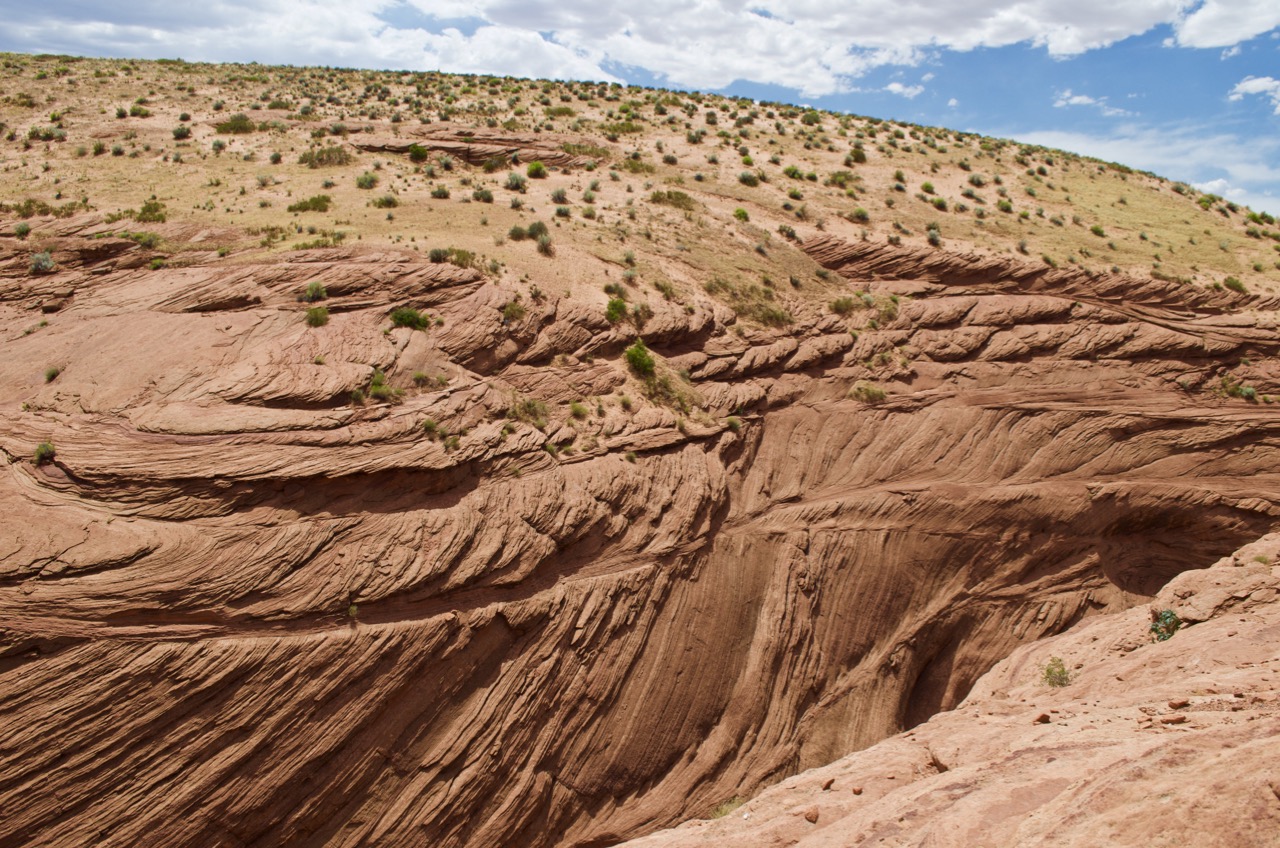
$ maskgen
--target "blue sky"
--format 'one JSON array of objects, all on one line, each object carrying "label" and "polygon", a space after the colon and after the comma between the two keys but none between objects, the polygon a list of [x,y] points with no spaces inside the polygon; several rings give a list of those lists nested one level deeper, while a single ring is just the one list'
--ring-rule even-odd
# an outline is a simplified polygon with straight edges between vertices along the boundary
[{"label": "blue sky", "polygon": [[1069,149],[1187,181],[1253,207],[1280,214],[1280,0],[670,0],[625,4],[586,0],[212,0],[196,5],[140,0],[124,5],[85,0],[46,0],[9,9],[0,28],[0,49],[8,51],[451,71],[630,82],[737,94],[966,130]]}]

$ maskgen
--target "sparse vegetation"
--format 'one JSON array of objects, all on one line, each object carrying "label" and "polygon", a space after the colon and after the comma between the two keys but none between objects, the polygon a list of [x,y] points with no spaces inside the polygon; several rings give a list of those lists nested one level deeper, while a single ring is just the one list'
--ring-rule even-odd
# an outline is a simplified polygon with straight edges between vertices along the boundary
[{"label": "sparse vegetation", "polygon": [[1072,678],[1062,658],[1054,656],[1049,659],[1042,669],[1042,681],[1045,685],[1055,688],[1061,688],[1070,684]]}]

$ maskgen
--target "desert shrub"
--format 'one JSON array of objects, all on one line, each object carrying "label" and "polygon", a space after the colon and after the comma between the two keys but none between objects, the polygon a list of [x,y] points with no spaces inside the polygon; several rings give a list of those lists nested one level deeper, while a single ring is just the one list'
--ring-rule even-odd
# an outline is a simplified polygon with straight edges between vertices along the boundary
[{"label": "desert shrub", "polygon": [[759,177],[754,172],[744,171],[739,174],[738,180],[742,184],[749,187],[755,187],[759,185]]},{"label": "desert shrub", "polygon": [[692,197],[683,192],[675,190],[664,191],[660,190],[652,193],[649,199],[652,203],[669,206],[686,211],[692,211],[696,205]]},{"label": "desert shrub", "polygon": [[23,240],[27,238],[30,232],[31,228],[27,222],[23,221],[15,225],[14,230],[14,234],[19,240]]},{"label": "desert shrub", "polygon": [[541,221],[535,221],[528,226],[527,231],[527,235],[531,238],[538,238],[545,235],[549,235],[549,230],[547,224]]},{"label": "desert shrub", "polygon": [[360,189],[369,190],[375,187],[378,183],[378,178],[376,174],[367,171],[356,177],[356,186]]},{"label": "desert shrub", "polygon": [[430,317],[411,307],[404,306],[391,311],[390,318],[394,327],[405,327],[418,330],[425,330],[430,324]]},{"label": "desert shrub", "polygon": [[869,211],[862,207],[858,207],[848,214],[849,221],[850,220],[857,223],[868,223],[870,219]]},{"label": "desert shrub", "polygon": [[517,192],[522,194],[526,192],[527,188],[527,178],[513,171],[507,174],[506,187],[508,190]]},{"label": "desert shrub", "polygon": [[314,328],[323,326],[327,324],[329,320],[329,313],[326,307],[320,306],[307,308],[304,320],[307,325]]},{"label": "desert shrub", "polygon": [[749,213],[743,208],[740,207],[735,209],[733,214],[735,219],[742,222],[746,222],[749,221]]},{"label": "desert shrub", "polygon": [[299,164],[304,164],[313,169],[323,167],[348,165],[353,159],[352,155],[346,148],[336,145],[320,148],[313,148],[303,153],[299,158]]},{"label": "desert shrub", "polygon": [[291,212],[325,212],[329,211],[331,203],[331,196],[321,194],[291,204],[287,207],[287,211]]},{"label": "desert shrub", "polygon": [[48,383],[54,381],[61,373],[61,366],[51,366],[45,369],[44,376],[45,382]]},{"label": "desert shrub", "polygon": [[1237,278],[1233,276],[1228,276],[1223,282],[1224,287],[1232,291],[1242,294],[1247,293],[1247,290],[1243,283]]},{"label": "desert shrub", "polygon": [[616,297],[609,300],[605,312],[605,317],[611,323],[618,323],[626,317],[627,311],[627,305],[625,300]]},{"label": "desert shrub", "polygon": [[1051,657],[1042,669],[1042,682],[1051,687],[1058,688],[1067,686],[1071,681],[1071,676],[1061,657]]},{"label": "desert shrub", "polygon": [[472,199],[477,202],[486,203],[494,203],[494,196],[491,190],[486,188],[484,189],[475,189],[472,194]]},{"label": "desert shrub", "polygon": [[560,204],[567,203],[567,191],[563,188],[557,188],[551,192],[550,198],[553,203]]},{"label": "desert shrub", "polygon": [[131,214],[135,221],[147,223],[164,223],[167,219],[167,215],[165,205],[161,202],[155,199],[151,199],[144,202],[138,212]]},{"label": "desert shrub", "polygon": [[451,193],[449,187],[443,184],[436,185],[431,192],[431,197],[435,199],[449,199]]},{"label": "desert shrub", "polygon": [[540,254],[547,256],[553,256],[555,252],[554,246],[550,235],[545,233],[537,237],[537,249]]},{"label": "desert shrub", "polygon": [[526,173],[528,178],[537,179],[544,179],[548,176],[548,171],[545,165],[539,161],[534,161],[527,166]]},{"label": "desert shrub", "polygon": [[547,422],[548,410],[546,404],[539,400],[513,395],[512,402],[506,412],[506,417],[511,420],[517,420],[531,425],[540,430],[545,429]]},{"label": "desert shrub", "polygon": [[527,313],[527,311],[523,304],[517,300],[513,300],[508,302],[502,307],[501,312],[504,322],[514,322],[523,319]]},{"label": "desert shrub", "polygon": [[835,299],[830,305],[831,311],[838,315],[844,316],[850,314],[857,306],[857,301],[851,297],[845,296]]},{"label": "desert shrub", "polygon": [[1172,609],[1165,609],[1158,612],[1152,611],[1152,622],[1149,629],[1155,641],[1165,641],[1169,639],[1180,629],[1182,622],[1179,616]]},{"label": "desert shrub", "polygon": [[424,147],[415,143],[410,145],[408,152],[408,156],[411,161],[415,163],[421,163],[426,161],[430,156],[430,151]]},{"label": "desert shrub", "polygon": [[624,351],[624,356],[630,369],[637,375],[641,377],[652,377],[656,369],[656,363],[652,355],[642,339],[637,338],[635,342]]},{"label": "desert shrub", "polygon": [[371,205],[375,208],[383,209],[392,208],[397,208],[400,204],[398,198],[393,195],[388,194],[377,198],[371,201]]},{"label": "desert shrub", "polygon": [[36,465],[43,465],[53,460],[56,456],[56,450],[53,444],[49,442],[41,442],[35,450],[33,458]]},{"label": "desert shrub", "polygon": [[569,406],[570,415],[575,419],[580,420],[587,418],[589,414],[588,408],[583,403],[576,401],[572,401]]},{"label": "desert shrub", "polygon": [[561,206],[557,206],[554,211],[555,216],[561,218],[570,218],[572,213],[571,207],[563,205]]},{"label": "desert shrub", "polygon": [[254,122],[242,113],[237,113],[225,121],[215,124],[215,129],[218,134],[248,134],[254,132],[256,128]]},{"label": "desert shrub", "polygon": [[192,134],[192,131],[190,127],[185,125],[180,125],[172,130],[173,138],[176,140],[184,140],[190,138]]},{"label": "desert shrub", "polygon": [[29,270],[32,275],[52,273],[56,268],[56,264],[48,251],[43,251],[34,254],[31,258]]},{"label": "desert shrub", "polygon": [[873,404],[878,403],[886,399],[887,395],[886,391],[882,388],[872,383],[865,381],[858,381],[849,391],[848,396],[865,404]]},{"label": "desert shrub", "polygon": [[528,231],[523,227],[519,225],[513,225],[506,236],[512,241],[521,241],[529,237]]},{"label": "desert shrub", "polygon": [[318,281],[312,281],[307,287],[302,297],[304,301],[312,303],[327,299],[327,291],[324,285]]}]

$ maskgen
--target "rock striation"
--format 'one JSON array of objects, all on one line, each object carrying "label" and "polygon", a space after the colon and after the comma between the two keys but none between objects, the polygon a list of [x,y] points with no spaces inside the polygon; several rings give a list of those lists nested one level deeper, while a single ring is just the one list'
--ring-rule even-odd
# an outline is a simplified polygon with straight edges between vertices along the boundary
[{"label": "rock striation", "polygon": [[[1280,511],[1280,426],[1271,407],[1224,391],[1245,379],[1259,396],[1280,391],[1274,305],[1263,298],[1125,277],[1036,269],[1008,260],[811,236],[803,250],[848,284],[845,315],[814,307],[783,329],[748,326],[712,296],[655,305],[641,332],[658,361],[657,382],[639,379],[621,354],[634,337],[593,306],[561,295],[524,298],[514,282],[391,248],[294,251],[232,263],[193,249],[180,266],[149,269],[144,249],[92,214],[38,222],[57,270],[32,276],[14,239],[0,238],[1,363],[0,596],[0,845],[257,845],[606,846],[674,824],[814,767],[829,765],[840,806],[813,793],[799,818],[784,818],[791,796],[765,795],[742,839],[789,838],[793,829],[898,827],[908,804],[966,804],[962,766],[976,770],[1008,726],[1041,760],[1062,755],[1053,803],[1098,805],[1127,843],[1134,795],[1120,775],[1178,758],[1155,742],[1186,731],[1157,709],[1128,766],[1066,731],[1083,717],[1085,698],[1109,698],[1107,710],[1140,712],[1148,694],[1101,678],[1135,680],[1188,644],[1225,652],[1238,600],[1214,602],[1185,637],[1139,651],[1148,602],[1167,584],[1206,599],[1202,566],[1274,530]],[[1255,723],[1214,723],[1196,746],[1236,746],[1206,768],[1217,780],[1261,761],[1275,717],[1244,697]],[[1050,649],[1086,664],[1074,688],[1027,703],[1026,672]],[[1229,673],[1219,683],[1149,690],[1194,701],[1194,724],[1234,698]],[[328,323],[308,328],[298,298],[313,281],[326,287]],[[1007,817],[937,844],[1023,838]],[[737,839],[728,821],[653,838],[674,845],[715,835]],[[406,306],[431,316],[427,330],[392,326],[391,311]],[[950,722],[992,710],[969,735],[948,742]],[[1260,600],[1250,648],[1275,625]],[[1061,795],[1086,764],[1107,776]],[[1020,811],[1050,803],[1048,789],[1029,788]],[[1109,658],[1118,621],[1135,649]],[[1272,572],[1243,565],[1265,596]],[[910,784],[894,795],[867,770]],[[1067,642],[1021,647],[1073,627]],[[49,462],[32,461],[41,442],[57,449]],[[814,772],[783,785],[808,792]],[[165,237],[199,237],[165,223]]]}]

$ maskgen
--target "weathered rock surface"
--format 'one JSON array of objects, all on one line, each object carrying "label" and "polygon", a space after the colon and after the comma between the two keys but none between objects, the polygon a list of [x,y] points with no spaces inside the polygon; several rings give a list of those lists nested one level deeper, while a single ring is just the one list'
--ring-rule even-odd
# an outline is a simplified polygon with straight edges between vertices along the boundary
[{"label": "weathered rock surface", "polygon": [[[1208,568],[1181,573],[1147,606],[1088,619],[1064,634],[1018,649],[981,679],[965,702],[917,727],[836,762],[789,779],[715,821],[701,820],[625,844],[639,848],[685,848],[729,844],[745,846],[1024,846],[1163,845],[1193,838],[1201,844],[1242,848],[1275,846],[1280,822],[1280,565],[1280,536],[1272,534]],[[1153,642],[1149,630],[1153,614],[1172,608],[1184,624],[1168,641]],[[1063,660],[1072,680],[1058,689],[1045,685],[1043,668],[1054,656]]]},{"label": "weathered rock surface", "polygon": [[[1166,283],[1038,273],[987,260],[818,240],[806,248],[868,295],[850,318],[803,313],[783,331],[735,327],[730,311],[706,298],[685,308],[658,303],[647,336],[679,396],[652,403],[619,357],[629,337],[571,299],[530,300],[524,317],[507,321],[500,310],[516,292],[489,277],[394,251],[308,251],[253,265],[190,257],[187,266],[149,271],[139,246],[98,238],[90,219],[58,221],[57,273],[29,277],[12,239],[0,239],[1,390],[0,568],[0,845],[602,845],[671,825],[920,724],[960,703],[981,676],[1018,647],[1097,615],[1143,605],[1169,581],[1273,530],[1280,514],[1280,426],[1271,407],[1209,392],[1239,359],[1272,362],[1280,339],[1265,302]],[[1221,731],[1240,750],[1215,766],[1224,777],[1266,746],[1261,721]],[[328,287],[329,324],[308,329],[296,298],[312,280]],[[390,328],[389,312],[407,304],[443,321],[426,331]],[[897,780],[929,768],[915,742],[893,741]],[[352,390],[368,390],[376,368],[402,402],[347,403]],[[837,828],[845,813],[817,799],[818,817],[805,828]],[[1251,365],[1258,394],[1278,391],[1276,370]],[[1050,721],[1043,745],[1088,747]],[[858,773],[864,806],[883,796],[883,784]],[[1021,729],[1044,707],[1019,704],[1007,720]],[[936,743],[941,762],[977,763],[984,748],[957,756]],[[30,461],[39,442],[57,446],[52,463]],[[855,390],[862,381],[888,390],[881,403]],[[1080,688],[1041,700],[1061,712]],[[1003,667],[1024,669],[1040,655],[1023,651]],[[57,299],[56,320],[39,328],[40,309]],[[1179,651],[1183,636],[1134,657]],[[1185,634],[1217,632],[1222,614]]]}]

